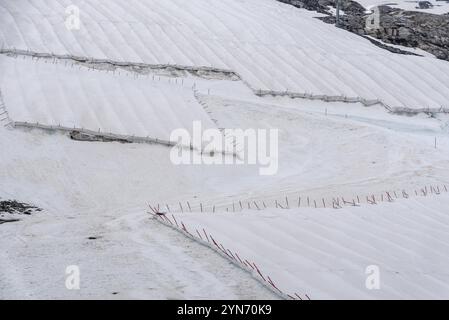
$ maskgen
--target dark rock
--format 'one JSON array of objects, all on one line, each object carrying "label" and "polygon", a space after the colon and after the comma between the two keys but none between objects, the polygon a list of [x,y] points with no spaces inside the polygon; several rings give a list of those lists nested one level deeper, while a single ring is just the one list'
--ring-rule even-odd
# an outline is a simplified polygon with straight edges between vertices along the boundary
[{"label": "dark rock", "polygon": [[[441,15],[432,14],[424,12],[407,11],[387,6],[379,6],[379,24],[374,27],[367,26],[367,21],[374,16],[366,13],[365,8],[356,2],[348,0],[342,0],[342,10],[346,13],[341,18],[339,27],[359,35],[368,36],[368,35],[378,39],[385,43],[390,44],[399,45],[412,48],[419,48],[432,54],[438,58],[449,61],[449,13]],[[336,7],[336,0],[277,0],[279,1],[293,5],[297,7],[328,14],[328,16],[317,18],[327,23],[335,24],[336,20],[335,17],[329,14],[328,7]],[[378,42],[372,42],[380,47],[393,52],[404,54],[410,54],[405,51],[396,49]]]},{"label": "dark rock", "polygon": [[[312,11],[314,11],[325,14],[329,14],[329,7],[336,8],[336,0],[278,0],[278,1],[295,6],[295,7],[300,8],[306,9]],[[365,10],[364,7],[357,2],[349,0],[341,0],[341,8],[345,13],[358,14],[363,14]]]},{"label": "dark rock", "polygon": [[73,131],[69,133],[72,140],[88,142],[113,142],[126,143],[130,143],[132,142],[126,139],[111,137],[100,134],[91,134],[85,133],[78,131]]},{"label": "dark rock", "polygon": [[320,13],[329,14],[328,12],[328,8],[326,6],[327,0],[277,0],[284,3],[289,4],[298,8],[303,8],[311,11],[315,11]]},{"label": "dark rock", "polygon": [[378,38],[384,42],[414,48],[419,48],[436,56],[437,58],[449,61],[449,16],[445,15],[438,15],[421,12],[413,12],[397,9],[393,9],[386,7],[382,7],[380,11],[380,23],[379,27],[371,30],[366,29],[366,34]]},{"label": "dark rock", "polygon": [[36,212],[38,212],[42,210],[40,208],[13,200],[2,200],[4,201],[0,201],[0,215],[4,217],[4,214],[17,214],[30,215]]},{"label": "dark rock", "polygon": [[386,45],[383,43],[375,40],[375,39],[366,36],[362,36],[372,43],[379,47],[389,51],[393,53],[407,55],[422,56],[411,52],[399,49],[398,48]]}]

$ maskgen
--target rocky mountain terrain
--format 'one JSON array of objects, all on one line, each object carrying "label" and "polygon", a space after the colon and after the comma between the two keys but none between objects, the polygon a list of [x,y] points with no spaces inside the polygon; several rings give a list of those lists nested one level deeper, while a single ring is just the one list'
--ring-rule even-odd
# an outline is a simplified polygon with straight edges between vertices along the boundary
[{"label": "rocky mountain terrain", "polygon": [[[376,38],[385,43],[404,46],[412,48],[418,48],[430,53],[440,59],[449,61],[449,14],[440,15],[421,12],[410,11],[384,6],[379,7],[379,22],[377,26],[370,25],[373,20],[374,16],[367,13],[365,8],[356,2],[349,0],[342,0],[342,9],[345,14],[341,16],[341,20],[340,27],[357,34],[364,36],[371,36]],[[328,16],[320,19],[327,23],[335,23],[335,16],[331,14],[329,8],[336,7],[336,0],[279,0],[282,2],[290,4],[296,7],[302,8],[319,12]],[[398,53],[405,53],[397,49],[382,47]]]}]

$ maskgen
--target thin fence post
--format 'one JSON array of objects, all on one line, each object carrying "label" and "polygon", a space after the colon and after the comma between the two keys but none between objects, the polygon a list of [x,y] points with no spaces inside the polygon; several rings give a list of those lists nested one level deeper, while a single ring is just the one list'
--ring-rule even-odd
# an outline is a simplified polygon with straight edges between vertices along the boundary
[{"label": "thin fence post", "polygon": [[187,204],[190,212],[192,212],[191,207],[189,201],[187,201]]}]

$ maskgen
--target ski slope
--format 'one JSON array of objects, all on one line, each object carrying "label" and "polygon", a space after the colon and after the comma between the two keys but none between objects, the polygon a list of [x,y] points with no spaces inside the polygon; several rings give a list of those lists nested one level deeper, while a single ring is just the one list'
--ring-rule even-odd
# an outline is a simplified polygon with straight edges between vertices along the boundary
[{"label": "ski slope", "polygon": [[167,78],[161,80],[147,76],[134,77],[134,75],[123,71],[119,72],[94,71],[79,65],[72,66],[62,63],[53,64],[46,60],[34,61],[30,58],[22,59],[0,56],[0,87],[7,110],[12,121],[34,123],[50,126],[60,126],[70,128],[82,128],[93,131],[128,136],[148,137],[169,140],[171,132],[181,127],[191,132],[193,121],[200,121],[206,129],[216,127],[202,106],[198,104],[189,85],[169,83]]},{"label": "ski slope", "polygon": [[[213,117],[226,127],[280,128],[280,172],[274,177],[259,177],[257,169],[246,166],[175,166],[170,161],[170,149],[158,145],[128,144],[72,141],[63,135],[34,131],[8,130],[0,125],[0,198],[24,200],[44,209],[43,212],[14,223],[2,225],[0,234],[3,246],[0,256],[0,298],[90,298],[205,299],[209,298],[252,299],[276,298],[248,276],[208,250],[151,221],[146,213],[148,202],[175,203],[181,199],[210,199],[214,204],[217,199],[225,203],[252,197],[259,199],[282,198],[286,192],[303,192],[311,195],[365,193],[372,191],[420,185],[430,182],[449,183],[447,118],[429,118],[423,115],[411,118],[388,114],[381,107],[363,108],[359,105],[278,98],[267,99],[254,96],[242,90],[229,90],[221,92],[217,88],[204,100]],[[74,264],[81,266],[81,291],[67,291],[64,286],[66,266]],[[274,250],[263,260],[254,255],[254,261],[278,283],[278,277],[288,266],[280,269],[266,261],[277,254]],[[238,216],[227,215],[232,222],[249,228],[245,233],[253,237],[252,227]],[[296,292],[310,294],[312,299],[317,299],[316,289],[300,291],[294,281]],[[345,228],[360,221],[351,215]],[[434,134],[439,137],[437,150],[432,146]],[[317,237],[327,237],[328,230],[315,232]],[[225,226],[232,223],[210,215]],[[283,211],[272,213],[281,219],[287,213]],[[361,279],[360,273],[354,273],[354,282]],[[233,241],[225,244],[234,250]],[[343,211],[332,211],[331,215],[337,215]],[[99,238],[93,241],[86,239],[91,236]],[[441,197],[432,199],[437,205]],[[272,234],[285,232],[281,228]],[[317,273],[322,271],[317,261]],[[267,223],[279,220],[276,216]],[[220,238],[222,234],[212,230]],[[383,234],[377,234],[380,242]]]},{"label": "ski slope", "polygon": [[[360,97],[371,100],[375,98],[392,107],[423,108],[437,108],[449,106],[449,67],[446,62],[430,58],[398,55],[377,48],[367,40],[314,19],[315,13],[296,9],[273,0],[222,1],[218,0],[167,1],[143,0],[131,0],[125,4],[120,0],[99,0],[94,2],[55,0],[40,2],[28,0],[2,1],[0,8],[0,46],[4,48],[114,60],[188,66],[204,66],[231,70],[237,72],[254,90],[285,91],[335,97]],[[72,4],[80,7],[81,30],[68,30],[65,26],[65,9]]]},{"label": "ski slope", "polygon": [[[0,198],[21,200],[44,209],[40,213],[0,227],[0,298],[75,299],[83,298],[206,299],[270,299],[279,298],[244,272],[204,247],[148,218],[148,202],[175,205],[189,200],[194,212],[176,215],[191,228],[205,228],[226,246],[257,263],[285,292],[307,293],[312,299],[327,298],[449,298],[448,278],[445,268],[449,262],[448,195],[397,201],[393,203],[336,210],[306,208],[207,214],[195,213],[198,208],[227,208],[238,201],[273,201],[303,194],[315,199],[338,196],[350,199],[356,196],[433,184],[449,184],[449,119],[447,114],[420,114],[410,117],[390,113],[381,105],[364,108],[362,104],[254,95],[259,90],[312,94],[380,99],[392,107],[423,108],[449,107],[449,64],[432,58],[396,55],[375,47],[368,41],[313,19],[317,14],[269,0],[132,0],[125,2],[118,0],[5,0],[0,2],[0,48],[63,55],[65,59],[38,59],[20,55],[13,57],[0,54],[0,89],[9,115],[13,121],[82,128],[100,132],[166,139],[174,128],[191,129],[193,120],[201,120],[203,127],[269,129],[279,129],[279,170],[276,175],[260,177],[257,166],[186,165],[177,167],[170,160],[170,149],[157,145],[73,141],[56,131],[10,130],[0,125]],[[70,55],[111,61],[143,63],[159,66],[147,74],[111,67],[92,69],[70,60]],[[203,77],[181,72],[159,71],[167,65],[230,70],[238,74],[241,81]],[[65,9],[72,3],[80,7],[82,29],[70,31],[64,27]],[[81,269],[81,291],[65,289],[65,267],[77,264]],[[364,285],[368,265],[379,265],[381,273],[381,290],[368,291]]]},{"label": "ski slope", "polygon": [[[183,222],[190,233],[196,236],[195,230],[205,230],[219,243],[244,259],[257,262],[258,267],[268,275],[280,290],[287,293],[306,293],[313,299],[449,299],[449,275],[446,270],[449,263],[449,216],[447,210],[449,206],[449,197],[446,192],[438,196],[399,200],[395,202],[361,207],[348,207],[341,209],[313,209],[307,208],[284,210],[245,211],[241,213],[217,213],[213,214],[189,213],[175,215],[178,223]],[[368,266],[378,266],[380,273],[380,290],[370,290],[364,285],[368,276],[366,272]]]}]

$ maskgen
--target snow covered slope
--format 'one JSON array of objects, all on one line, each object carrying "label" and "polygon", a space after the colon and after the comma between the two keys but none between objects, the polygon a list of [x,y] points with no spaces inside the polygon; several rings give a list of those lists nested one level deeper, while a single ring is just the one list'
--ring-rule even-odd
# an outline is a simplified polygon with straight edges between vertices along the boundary
[{"label": "snow covered slope", "polygon": [[[449,66],[446,62],[433,59],[392,54],[374,46],[368,41],[346,31],[337,29],[313,18],[316,13],[299,10],[273,0],[253,0],[241,1],[202,0],[180,1],[130,0],[126,4],[120,0],[98,0],[94,3],[78,0],[53,0],[42,2],[26,0],[0,2],[0,46],[48,53],[76,55],[121,61],[145,62],[151,64],[169,64],[223,68],[235,71],[255,90],[286,91],[331,96],[361,97],[367,99],[379,99],[390,106],[438,108],[449,105]],[[66,8],[73,4],[80,8],[81,30],[69,30],[64,26]]]},{"label": "snow covered slope", "polygon": [[[314,14],[269,0],[131,0],[127,2],[119,0],[0,0],[0,48],[32,51],[156,65],[144,72],[113,71],[109,60],[101,71],[84,68],[93,63],[72,63],[69,57],[39,60],[20,54],[15,58],[0,54],[0,90],[13,120],[89,128],[93,130],[165,138],[174,127],[190,128],[194,119],[221,128],[279,129],[279,170],[275,176],[260,176],[256,165],[174,165],[170,159],[170,149],[157,145],[73,141],[58,132],[34,130],[10,130],[0,125],[0,198],[26,202],[41,207],[43,211],[0,226],[0,298],[157,298],[166,299],[199,298],[276,298],[247,274],[197,244],[148,218],[148,203],[176,205],[190,201],[193,211],[214,205],[221,210],[238,201],[273,201],[303,194],[317,200],[337,195],[350,200],[356,196],[433,184],[449,184],[449,115],[420,113],[412,118],[389,113],[379,104],[365,109],[362,104],[254,95],[260,89],[380,99],[394,106],[438,108],[448,103],[449,65],[436,59],[395,55],[377,48],[368,41],[313,19]],[[447,297],[448,229],[445,209],[449,203],[446,195],[434,198],[398,201],[393,204],[336,210],[301,208],[290,211],[273,210],[208,215],[179,215],[190,226],[204,226],[228,247],[257,262],[284,290],[310,294],[311,298]],[[225,69],[240,74],[242,82],[219,77],[225,73],[174,72],[164,64]],[[366,265],[380,265],[382,292],[367,291],[364,286]],[[81,267],[81,291],[71,291],[64,288],[66,266],[75,264]],[[73,3],[81,8],[81,29],[70,31],[64,27],[65,9]]]},{"label": "snow covered slope", "polygon": [[[208,199],[229,203],[237,199],[283,197],[285,193],[302,192],[312,195],[338,194],[343,195],[419,185],[430,182],[449,183],[447,119],[422,115],[410,118],[387,114],[381,107],[363,108],[359,105],[278,98],[260,98],[238,90],[221,91],[211,90],[219,96],[203,94],[202,98],[220,124],[227,127],[280,128],[280,172],[274,177],[258,177],[257,169],[246,166],[175,166],[170,161],[168,148],[148,145],[73,141],[62,135],[32,131],[10,130],[0,127],[0,197],[22,200],[41,207],[44,211],[20,222],[2,225],[3,249],[0,254],[0,297],[5,298],[211,298],[267,298],[272,297],[244,274],[195,244],[149,221],[146,211],[148,202],[175,203],[182,199]],[[64,267],[74,264],[81,265],[82,289],[78,293],[64,288]],[[265,269],[266,259],[262,268],[278,283],[277,275],[289,266],[284,266],[279,270]],[[346,228],[360,220],[355,216],[346,222]],[[433,148],[433,137],[438,134],[438,149]],[[316,237],[326,237],[328,230],[316,233]],[[286,214],[285,210],[272,213],[280,218]],[[276,257],[274,248],[265,258]],[[318,297],[314,290],[310,292],[312,300]],[[231,222],[250,225],[240,219]],[[360,273],[354,273],[356,281],[360,280]],[[317,273],[322,271],[317,260]],[[332,211],[331,215],[338,215],[341,211]],[[233,241],[226,246],[233,249]],[[99,240],[88,240],[92,235]],[[272,234],[284,232],[280,229]],[[259,264],[259,256],[254,259]]]},{"label": "snow covered slope", "polygon": [[93,71],[78,65],[71,67],[62,63],[52,64],[47,61],[32,61],[31,58],[22,59],[0,56],[0,86],[5,104],[10,117],[13,121],[35,123],[53,126],[73,127],[122,135],[132,135],[169,140],[171,131],[182,127],[191,131],[193,121],[200,120],[205,128],[212,128],[216,126],[194,97],[192,88],[187,84],[169,84],[167,78],[159,81],[149,76],[135,78],[132,74],[101,71]]},{"label": "snow covered slope", "polygon": [[[20,130],[9,130],[0,125],[0,199],[25,199],[43,208],[42,212],[28,217],[20,216],[21,222],[0,225],[0,240],[3,244],[0,254],[0,299],[207,299],[274,299],[278,298],[246,274],[202,246],[196,244],[152,221],[145,212],[147,198],[169,198],[187,191],[195,192],[206,178],[201,167],[176,167],[169,162],[169,149],[159,145],[104,143],[89,143],[74,141],[58,133],[50,134],[39,131],[24,132]],[[70,265],[79,265],[81,274],[80,290],[67,290],[65,286],[65,268]]]},{"label": "snow covered slope", "polygon": [[[265,210],[253,212],[204,214],[198,213],[176,214],[178,223],[182,221],[191,233],[195,235],[195,230],[205,230],[228,249],[238,254],[242,258],[257,262],[259,268],[267,273],[281,290],[291,294],[295,292],[306,293],[313,299],[449,299],[449,276],[446,269],[449,264],[449,217],[447,209],[449,205],[449,195],[445,193],[439,196],[404,200],[359,208],[350,207],[338,210],[330,209],[317,209]],[[368,276],[366,271],[369,266],[378,266],[380,273],[380,290],[370,290],[364,285]]]}]

